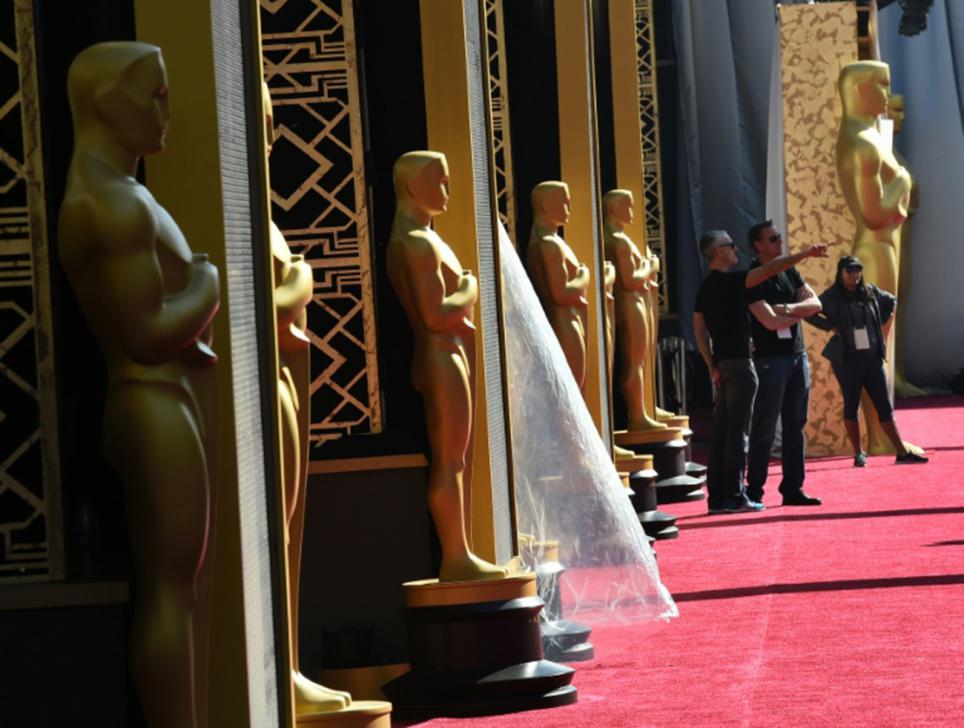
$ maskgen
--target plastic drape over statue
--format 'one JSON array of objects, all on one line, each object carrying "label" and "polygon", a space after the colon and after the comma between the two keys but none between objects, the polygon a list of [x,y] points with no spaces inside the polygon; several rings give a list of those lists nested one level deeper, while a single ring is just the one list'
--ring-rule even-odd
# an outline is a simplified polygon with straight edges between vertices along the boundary
[{"label": "plastic drape over statue", "polygon": [[540,579],[540,593],[547,604],[548,620],[577,617],[591,625],[606,621],[624,621],[677,616],[676,604],[660,581],[655,559],[606,446],[600,438],[561,349],[511,242],[500,224],[499,231],[514,472],[520,545],[525,567],[538,571],[548,560],[563,566],[560,579]]}]

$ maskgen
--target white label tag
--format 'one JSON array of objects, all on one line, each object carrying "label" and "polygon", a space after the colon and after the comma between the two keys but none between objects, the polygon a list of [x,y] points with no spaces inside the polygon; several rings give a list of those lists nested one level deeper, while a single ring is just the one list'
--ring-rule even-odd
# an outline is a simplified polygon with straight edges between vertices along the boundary
[{"label": "white label tag", "polygon": [[861,351],[870,349],[870,343],[867,327],[854,327],[854,341],[856,350]]},{"label": "white label tag", "polygon": [[791,328],[787,327],[788,328],[783,328],[777,329],[777,333],[778,339],[792,339]]}]

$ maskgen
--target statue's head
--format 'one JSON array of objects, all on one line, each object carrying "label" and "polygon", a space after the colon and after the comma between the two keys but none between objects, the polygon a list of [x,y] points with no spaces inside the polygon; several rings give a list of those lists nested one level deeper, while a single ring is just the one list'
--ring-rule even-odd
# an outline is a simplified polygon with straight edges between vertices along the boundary
[{"label": "statue's head", "polygon": [[632,191],[621,189],[614,189],[605,193],[603,197],[603,202],[604,218],[607,222],[611,221],[623,225],[632,223],[634,216],[633,205],[634,201]]},{"label": "statue's head", "polygon": [[889,99],[887,111],[888,117],[893,120],[895,133],[901,133],[905,117],[905,112],[904,97],[899,94],[892,94]]},{"label": "statue's head", "polygon": [[838,80],[838,88],[846,116],[876,117],[884,113],[887,109],[890,92],[890,72],[888,64],[874,61],[861,61],[845,65],[841,70]]},{"label": "statue's head", "polygon": [[124,41],[100,43],[87,48],[74,59],[68,73],[68,94],[76,133],[80,134],[89,128],[99,126],[109,129],[111,137],[129,152],[138,156],[163,150],[170,117],[166,71],[160,49],[154,45]]},{"label": "statue's head", "polygon": [[568,185],[560,181],[544,181],[537,184],[533,189],[531,195],[531,201],[534,218],[548,225],[558,227],[566,224],[570,218],[570,206],[571,202]]},{"label": "statue's head", "polygon": [[449,197],[449,182],[447,161],[445,155],[438,152],[424,150],[407,152],[397,159],[393,169],[393,179],[397,202],[412,204],[432,215],[438,215],[446,210]]}]

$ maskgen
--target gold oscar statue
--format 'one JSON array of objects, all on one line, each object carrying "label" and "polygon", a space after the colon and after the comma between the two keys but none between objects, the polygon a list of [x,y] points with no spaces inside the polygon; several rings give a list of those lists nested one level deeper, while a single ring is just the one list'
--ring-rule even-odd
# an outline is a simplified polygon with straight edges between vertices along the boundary
[{"label": "gold oscar statue", "polygon": [[532,188],[531,199],[534,219],[527,250],[527,267],[535,290],[544,308],[580,390],[584,391],[586,368],[586,318],[588,314],[588,302],[586,294],[590,279],[589,267],[579,261],[570,247],[558,233],[559,228],[568,222],[570,215],[570,198],[568,186],[561,181],[544,181]]},{"label": "gold oscar statue", "polygon": [[[390,704],[379,701],[353,701],[349,693],[328,688],[311,681],[300,672],[298,642],[300,580],[306,494],[310,417],[310,340],[307,335],[307,306],[313,294],[313,276],[311,268],[302,255],[293,255],[278,225],[270,221],[270,242],[275,284],[273,296],[276,315],[278,352],[278,387],[280,426],[280,443],[284,497],[287,551],[287,571],[292,687],[299,724],[312,724],[312,717],[327,716],[324,725],[342,728],[350,726],[387,727],[389,723]],[[267,148],[269,153],[274,139],[272,106],[267,85],[262,84]]]},{"label": "gold oscar statue", "polygon": [[627,407],[628,419],[627,430],[665,429],[666,425],[658,421],[648,409],[645,388],[645,370],[653,366],[655,355],[652,345],[652,324],[649,289],[653,276],[652,258],[643,254],[625,231],[625,226],[631,224],[634,218],[633,197],[631,191],[618,189],[607,192],[603,197],[604,217],[604,250],[607,261],[611,261],[616,270],[615,303],[616,331],[622,354],[621,385]]},{"label": "gold oscar statue", "polygon": [[[906,308],[911,285],[911,221],[919,208],[919,186],[917,180],[912,176],[910,198],[906,219],[901,229],[898,257],[898,291],[895,292]],[[894,359],[894,385],[896,395],[902,397],[924,396],[927,392],[908,381],[904,369],[904,346],[895,346]],[[888,117],[893,120],[894,134],[902,133],[905,114],[904,96],[897,94],[891,94],[888,104]],[[895,321],[895,327],[897,342],[904,339],[906,327],[906,315],[899,315]],[[900,165],[909,171],[906,161],[895,147],[894,155]]]},{"label": "gold oscar statue", "polygon": [[[838,87],[843,107],[843,114],[837,142],[836,153],[838,176],[845,199],[854,216],[856,224],[853,252],[863,262],[865,279],[883,290],[894,293],[898,290],[898,252],[902,225],[908,215],[912,182],[910,174],[897,160],[878,129],[877,120],[887,109],[890,84],[890,73],[887,64],[874,61],[862,61],[845,65],[840,72]],[[877,454],[895,452],[880,426],[869,399],[863,397],[864,418],[868,435],[868,451]],[[891,340],[889,323],[884,328],[885,339]]]},{"label": "gold oscar statue", "polygon": [[103,447],[109,463],[119,472],[124,482],[129,535],[136,569],[136,590],[131,631],[130,665],[149,725],[159,728],[197,727],[205,676],[195,674],[195,652],[203,651],[197,588],[208,542],[211,479],[205,439],[216,423],[192,383],[192,370],[211,366],[218,360],[210,347],[210,325],[219,305],[219,275],[205,255],[193,253],[174,220],[134,176],[141,156],[163,151],[169,119],[167,77],[160,49],[143,43],[115,42],[90,46],[75,58],[68,73],[68,91],[74,126],[74,147],[59,223],[59,254],[72,287],[102,349],[109,375],[103,426]]},{"label": "gold oscar statue", "polygon": [[613,379],[615,346],[615,298],[614,291],[616,276],[616,270],[613,264],[607,260],[604,264],[605,319],[605,330],[607,369],[609,381]]},{"label": "gold oscar statue", "polygon": [[475,331],[473,313],[478,294],[478,281],[471,271],[464,270],[453,250],[431,229],[432,218],[446,211],[449,194],[446,156],[429,150],[404,153],[396,162],[393,173],[397,203],[387,255],[388,275],[414,332],[413,384],[423,398],[431,455],[429,474],[429,507],[441,542],[442,560],[439,578],[442,582],[503,578],[509,572],[472,554],[468,535],[471,467],[466,458],[471,451],[475,396],[472,370],[475,364]]}]

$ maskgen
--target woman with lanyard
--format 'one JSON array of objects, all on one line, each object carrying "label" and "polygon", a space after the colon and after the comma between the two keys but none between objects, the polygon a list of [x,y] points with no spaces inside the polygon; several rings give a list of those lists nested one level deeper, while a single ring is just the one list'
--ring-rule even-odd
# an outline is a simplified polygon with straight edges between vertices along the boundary
[{"label": "woman with lanyard", "polygon": [[863,281],[863,266],[856,256],[844,256],[839,260],[834,284],[820,296],[823,311],[805,320],[822,330],[835,332],[822,353],[829,360],[842,391],[844,403],[844,425],[855,453],[854,466],[865,467],[868,459],[861,448],[858,412],[861,391],[865,388],[874,406],[882,429],[895,448],[897,464],[928,463],[927,458],[907,450],[900,436],[894,419],[884,371],[885,345],[882,327],[894,313],[897,298]]}]

